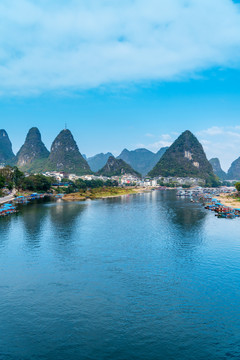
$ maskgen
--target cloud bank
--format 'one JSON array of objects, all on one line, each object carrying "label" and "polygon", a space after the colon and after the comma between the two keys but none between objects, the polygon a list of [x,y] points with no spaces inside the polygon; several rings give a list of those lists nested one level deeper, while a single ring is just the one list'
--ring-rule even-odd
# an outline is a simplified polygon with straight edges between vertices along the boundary
[{"label": "cloud bank", "polygon": [[240,18],[239,7],[230,0],[160,0],[84,0],[52,1],[40,0],[1,0],[0,7],[0,94],[40,93],[55,90],[63,91],[89,89],[112,84],[136,83],[155,80],[160,81],[176,80],[186,76],[193,76],[198,71],[214,66],[234,66],[239,59],[240,41]]}]

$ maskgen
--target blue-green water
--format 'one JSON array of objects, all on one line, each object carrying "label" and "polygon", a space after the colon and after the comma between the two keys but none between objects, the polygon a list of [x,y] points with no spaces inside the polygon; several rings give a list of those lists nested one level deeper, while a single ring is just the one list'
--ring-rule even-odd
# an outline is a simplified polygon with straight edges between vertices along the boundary
[{"label": "blue-green water", "polygon": [[83,203],[67,203],[61,202],[26,205],[18,215],[0,220],[0,360],[66,359],[127,360],[186,359],[203,360],[240,359],[240,219],[231,220],[219,219],[198,204],[194,204],[182,199],[177,200],[174,192],[155,191],[151,193]]}]

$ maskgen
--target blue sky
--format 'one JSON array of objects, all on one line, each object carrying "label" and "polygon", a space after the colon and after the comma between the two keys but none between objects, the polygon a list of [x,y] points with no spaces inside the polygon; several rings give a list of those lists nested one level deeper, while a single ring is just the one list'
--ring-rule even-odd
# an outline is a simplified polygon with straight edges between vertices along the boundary
[{"label": "blue sky", "polygon": [[39,126],[45,144],[49,148],[54,138],[66,123],[77,141],[80,151],[90,156],[96,153],[111,151],[117,156],[123,148],[133,149],[144,146],[155,152],[162,146],[170,145],[182,131],[188,129],[194,132],[202,143],[209,158],[215,156],[219,157],[225,170],[240,154],[240,9],[238,4],[228,0],[148,0],[115,0],[78,0],[58,1],[34,0],[1,0],[0,8],[0,127],[7,129],[16,152],[22,144],[29,128],[33,126]]}]

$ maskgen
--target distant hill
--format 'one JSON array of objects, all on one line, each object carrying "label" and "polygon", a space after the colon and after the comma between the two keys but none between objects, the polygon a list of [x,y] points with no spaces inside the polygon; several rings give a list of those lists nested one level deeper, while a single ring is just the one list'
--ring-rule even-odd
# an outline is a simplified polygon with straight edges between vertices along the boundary
[{"label": "distant hill", "polygon": [[24,144],[20,149],[16,156],[16,164],[21,170],[31,172],[35,172],[42,171],[49,155],[49,152],[43,143],[41,139],[41,135],[39,129],[33,126],[29,131],[26,137]]},{"label": "distant hill", "polygon": [[213,158],[209,160],[209,161],[212,166],[214,174],[221,180],[226,180],[227,176],[227,174],[223,171],[221,167],[220,160],[217,158]]},{"label": "distant hill", "polygon": [[59,171],[69,173],[73,173],[77,175],[90,174],[91,172],[90,168],[87,162],[83,157],[79,151],[78,147],[70,131],[66,129],[61,131],[54,141],[51,147],[51,151],[45,167],[45,171]]},{"label": "distant hill", "polygon": [[91,157],[87,158],[87,161],[90,167],[93,172],[97,172],[98,170],[102,169],[107,162],[110,156],[114,156],[109,152],[105,154],[103,153],[101,153]]},{"label": "distant hill", "polygon": [[110,177],[113,176],[119,176],[127,174],[136,176],[137,177],[141,177],[141,175],[133,169],[132,168],[131,166],[121,159],[117,159],[112,156],[110,156],[106,164],[106,165],[96,174]]},{"label": "distant hill", "polygon": [[14,156],[14,154],[12,150],[12,144],[8,136],[7,132],[3,129],[1,129],[0,132],[0,163],[3,164],[7,164],[13,160]]},{"label": "distant hill", "polygon": [[130,151],[126,149],[125,148],[117,158],[123,160],[130,165],[135,170],[140,173],[144,176],[151,170],[153,169],[153,168],[168,148],[166,146],[165,148],[161,148],[156,154],[144,148],[142,148]]},{"label": "distant hill", "polygon": [[149,176],[155,177],[156,176],[161,176],[166,177],[170,176],[187,177],[192,177],[201,178],[207,180],[215,181],[216,179],[211,165],[207,159],[204,151],[202,146],[194,135],[189,131],[184,131],[178,138],[169,148],[164,154],[160,160],[153,169],[153,170],[149,172]]},{"label": "distant hill", "polygon": [[240,180],[240,157],[234,161],[231,165],[231,166],[228,171],[227,176],[228,179],[231,180]]}]

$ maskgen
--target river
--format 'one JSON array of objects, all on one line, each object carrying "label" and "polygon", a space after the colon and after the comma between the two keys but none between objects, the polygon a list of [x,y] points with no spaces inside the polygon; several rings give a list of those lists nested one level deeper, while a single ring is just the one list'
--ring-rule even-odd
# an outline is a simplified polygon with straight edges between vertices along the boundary
[{"label": "river", "polygon": [[54,202],[41,201],[22,207],[18,214],[0,220],[0,360],[6,360],[86,360],[158,360],[215,360],[240,358],[240,219],[229,220],[216,218],[213,213],[206,210],[199,204],[192,203],[185,199],[177,199],[174,191],[153,191],[155,192],[94,201],[65,203],[61,200]]}]

